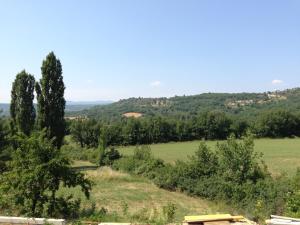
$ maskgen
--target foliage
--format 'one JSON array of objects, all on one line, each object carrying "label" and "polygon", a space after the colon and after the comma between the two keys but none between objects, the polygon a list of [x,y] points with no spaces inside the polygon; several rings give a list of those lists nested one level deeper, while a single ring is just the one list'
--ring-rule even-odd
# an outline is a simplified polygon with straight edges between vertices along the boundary
[{"label": "foliage", "polygon": [[285,213],[287,216],[294,217],[298,218],[300,215],[300,168],[298,168],[297,171],[296,175],[293,177],[292,182],[293,188],[291,192],[289,192],[289,195],[287,199],[286,204]]},{"label": "foliage", "polygon": [[250,181],[254,183],[268,175],[265,164],[262,160],[262,155],[254,151],[254,145],[253,138],[249,135],[243,138],[242,142],[238,142],[234,137],[230,137],[226,142],[218,144],[217,148],[217,152],[219,159],[220,164],[220,168],[223,173],[222,175],[226,181],[232,181],[236,183],[241,184]]},{"label": "foliage", "polygon": [[[148,147],[142,147],[136,148],[133,155],[122,158],[114,163],[114,168],[126,171],[134,174],[138,174],[153,180],[155,184],[162,188],[170,190],[180,190],[190,195],[202,197],[213,200],[224,201],[240,211],[244,208],[243,213],[251,213],[253,218],[260,219],[267,214],[282,211],[286,197],[286,193],[293,189],[289,184],[289,180],[285,177],[276,179],[271,177],[264,163],[261,159],[262,155],[255,152],[252,135],[248,135],[241,140],[238,140],[232,136],[225,142],[218,144],[214,150],[210,149],[203,141],[200,145],[198,150],[186,162],[178,161],[173,165],[164,163],[162,160],[155,159],[152,155]],[[252,209],[259,205],[260,209],[259,213]]]},{"label": "foliage", "polygon": [[299,116],[289,111],[280,109],[281,110],[276,110],[268,111],[263,114],[259,117],[259,119],[255,125],[256,127],[256,132],[259,136],[264,137],[286,137],[299,136],[300,134],[300,121]]},{"label": "foliage", "polygon": [[[91,186],[90,181],[85,178],[83,174],[77,172],[70,167],[70,161],[62,155],[60,150],[53,146],[53,142],[48,140],[43,133],[36,133],[29,137],[22,136],[18,137],[18,147],[12,155],[12,160],[9,164],[9,170],[1,176],[1,188],[2,194],[12,205],[21,214],[38,217],[39,216],[57,216],[70,217],[73,210],[78,208],[79,202],[72,199],[72,196],[62,197],[58,197],[56,194],[61,185],[68,187],[80,186],[86,197],[89,197]],[[1,202],[3,203],[3,198]]]},{"label": "foliage", "polygon": [[11,149],[9,146],[9,129],[7,123],[7,121],[0,116],[0,174],[7,169],[6,164],[6,162],[10,160],[11,150]]},{"label": "foliage", "polygon": [[100,157],[101,157],[99,161],[100,161],[100,166],[111,166],[113,164],[114,160],[118,160],[121,156],[117,149],[116,149],[113,147],[109,148],[106,148],[103,152]]},{"label": "foliage", "polygon": [[298,115],[292,112],[280,110],[278,111],[273,110],[259,115],[255,121],[251,121],[248,117],[247,119],[236,116],[231,116],[223,112],[217,111],[206,112],[187,117],[174,118],[170,117],[155,116],[139,118],[124,118],[119,121],[102,122],[91,119],[80,120],[71,122],[71,134],[75,141],[84,146],[96,147],[99,143],[97,134],[98,135],[104,132],[107,146],[122,145],[145,145],[155,143],[162,143],[176,141],[180,141],[199,140],[203,139],[210,140],[223,140],[228,138],[232,134],[240,138],[250,130],[256,137],[287,137],[298,136],[300,133],[300,120]]},{"label": "foliage", "polygon": [[24,70],[18,74],[17,74],[16,78],[12,86],[11,97],[10,112],[12,120],[12,129],[13,129],[19,132],[22,132],[28,136],[33,129],[35,121],[35,109],[33,104],[34,94],[34,88],[35,80],[33,76],[28,73]]},{"label": "foliage", "polygon": [[300,191],[298,190],[289,197],[287,203],[286,214],[292,217],[294,217],[299,218],[300,214]]},{"label": "foliage", "polygon": [[200,138],[202,137],[206,139],[226,139],[230,133],[230,126],[232,122],[231,121],[226,115],[225,113],[212,111],[213,112],[207,112],[199,115],[199,117],[197,121],[197,127],[200,131]]},{"label": "foliage", "polygon": [[[263,153],[263,159],[268,167],[268,171],[269,170],[273,176],[277,176],[282,173],[286,173],[290,177],[294,175],[296,171],[295,168],[300,167],[299,149],[300,147],[300,138],[283,138],[279,139],[259,138],[255,138],[254,141],[255,144],[254,149],[256,152]],[[186,161],[189,155],[193,155],[198,148],[201,141],[197,140],[196,141],[180,142],[176,142],[156,144],[149,145],[154,156],[164,160],[168,163],[173,163],[177,160],[181,160]],[[118,148],[121,154],[126,155],[132,155],[135,148],[135,146],[126,146]],[[224,141],[209,141],[205,141],[206,145],[213,150],[217,144]]]},{"label": "foliage", "polygon": [[62,153],[69,159],[73,160],[77,160],[88,161],[92,163],[96,164],[98,163],[99,153],[97,149],[91,148],[87,149],[87,148],[76,147],[69,145],[63,145],[61,148]]},{"label": "foliage", "polygon": [[[107,105],[94,107],[88,110],[77,112],[73,115],[87,116],[90,119],[96,119],[107,131],[107,145],[138,145],[176,141],[183,141],[207,139],[208,140],[218,140],[227,139],[232,132],[236,137],[242,137],[249,130],[258,137],[291,137],[300,135],[299,102],[300,92],[300,88],[281,91],[264,93],[239,93],[235,94],[217,93],[208,93],[192,96],[177,96],[170,98],[131,98]],[[127,118],[121,115],[128,112],[137,112],[143,115],[139,118]]]},{"label": "foliage", "polygon": [[100,125],[94,120],[81,119],[77,119],[77,120],[71,122],[71,124],[70,131],[75,142],[79,143],[82,148],[85,147],[89,147],[89,148],[98,146],[98,140],[100,133]]},{"label": "foliage", "polygon": [[102,130],[101,135],[100,133],[99,144],[98,148],[99,150],[99,166],[102,166],[106,164],[105,159],[107,162],[107,158],[105,154],[105,151],[107,147],[107,137],[106,130]]},{"label": "foliage", "polygon": [[41,71],[42,69],[42,77],[39,83],[36,83],[36,87],[38,106],[38,125],[40,129],[46,128],[48,137],[51,138],[55,137],[55,142],[54,142],[57,147],[61,147],[64,135],[65,135],[65,126],[66,126],[64,118],[65,103],[64,94],[65,88],[62,75],[62,67],[60,61],[56,57],[53,52],[50,52],[45,59],[42,64]]},{"label": "foliage", "polygon": [[80,111],[70,113],[69,115],[78,116],[84,115],[96,119],[103,121],[116,121],[120,119],[124,113],[131,112],[135,112],[142,113],[144,117],[158,116],[167,117],[175,117],[176,119],[184,117],[188,117],[202,113],[212,111],[221,111],[233,116],[237,115],[240,118],[246,118],[250,120],[254,120],[264,111],[278,109],[286,109],[295,112],[299,112],[299,106],[300,88],[294,88],[281,91],[258,93],[205,93],[197,95],[187,96],[177,96],[169,98],[135,98],[123,99],[117,102],[107,105],[101,105],[93,107],[87,110]]}]

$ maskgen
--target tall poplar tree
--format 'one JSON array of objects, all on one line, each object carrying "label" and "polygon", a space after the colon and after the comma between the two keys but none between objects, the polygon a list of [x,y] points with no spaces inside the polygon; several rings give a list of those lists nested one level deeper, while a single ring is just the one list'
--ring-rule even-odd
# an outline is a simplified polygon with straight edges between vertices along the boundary
[{"label": "tall poplar tree", "polygon": [[36,83],[36,87],[38,106],[38,125],[40,129],[47,128],[47,133],[49,138],[55,138],[54,144],[59,148],[60,148],[62,144],[63,138],[65,134],[65,122],[64,115],[65,105],[64,92],[65,88],[63,80],[61,63],[59,59],[57,59],[54,53],[51,51],[43,62],[41,67],[42,77],[39,83]]},{"label": "tall poplar tree", "polygon": [[34,94],[34,88],[35,80],[33,76],[28,73],[24,70],[17,74],[15,81],[13,82],[11,94],[11,99],[10,112],[12,120],[13,129],[19,132],[23,132],[24,134],[29,135],[32,130],[34,126],[35,118],[36,114],[35,109],[33,104]]}]

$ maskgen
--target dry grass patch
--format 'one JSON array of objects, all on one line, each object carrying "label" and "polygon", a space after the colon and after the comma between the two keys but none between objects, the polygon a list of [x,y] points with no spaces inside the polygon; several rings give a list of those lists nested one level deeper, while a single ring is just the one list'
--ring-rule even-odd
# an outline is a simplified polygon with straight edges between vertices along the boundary
[{"label": "dry grass patch", "polygon": [[129,113],[124,113],[123,116],[129,118],[130,117],[137,118],[142,117],[142,113],[134,112],[127,112]]},{"label": "dry grass patch", "polygon": [[[109,210],[109,212],[116,212],[122,215],[124,204],[128,205],[128,212],[132,214],[140,212],[146,209],[148,214],[153,214],[161,212],[163,207],[172,202],[177,208],[175,216],[176,216],[176,221],[181,221],[185,215],[196,214],[202,214],[213,213],[217,211],[218,207],[212,203],[203,199],[190,197],[182,193],[174,192],[170,192],[159,188],[146,179],[113,170],[107,167],[102,168],[97,170],[86,171],[86,175],[93,181],[93,187],[90,200],[86,200],[78,188],[75,188],[70,191],[76,196],[79,196],[82,200],[83,207],[88,208],[94,203],[97,209],[103,207]],[[64,190],[60,191],[64,194]]]}]

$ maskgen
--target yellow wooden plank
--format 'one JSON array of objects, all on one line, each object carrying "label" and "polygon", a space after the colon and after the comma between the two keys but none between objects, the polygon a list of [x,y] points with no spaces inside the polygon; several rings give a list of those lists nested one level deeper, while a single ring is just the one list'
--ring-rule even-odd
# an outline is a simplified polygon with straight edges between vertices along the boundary
[{"label": "yellow wooden plank", "polygon": [[208,215],[192,216],[185,216],[185,221],[189,222],[190,221],[195,221],[193,222],[199,221],[197,222],[206,221],[220,220],[225,219],[230,219],[233,217],[229,214],[215,214],[213,215]]},{"label": "yellow wooden plank", "polygon": [[245,219],[245,217],[239,215],[237,216],[232,216],[232,219],[235,221],[240,221]]},{"label": "yellow wooden plank", "polygon": [[244,217],[242,216],[233,216],[229,214],[212,214],[214,215],[209,215],[191,216],[185,216],[185,221],[189,223],[196,222],[214,221],[218,221],[222,220],[229,221],[239,221],[244,219]]}]

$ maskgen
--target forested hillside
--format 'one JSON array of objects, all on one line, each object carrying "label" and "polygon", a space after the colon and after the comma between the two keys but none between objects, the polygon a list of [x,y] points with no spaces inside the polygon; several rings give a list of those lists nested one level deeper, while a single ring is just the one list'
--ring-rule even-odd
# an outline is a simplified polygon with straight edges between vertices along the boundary
[{"label": "forested hillside", "polygon": [[112,120],[122,117],[124,113],[133,112],[140,113],[144,116],[151,116],[155,115],[168,116],[181,116],[194,115],[202,112],[214,110],[221,111],[231,114],[238,114],[247,118],[252,117],[258,114],[262,111],[273,109],[286,109],[296,111],[300,109],[300,88],[295,88],[282,91],[259,93],[207,93],[190,96],[177,96],[169,98],[131,98],[123,100],[104,106],[96,106],[82,111],[67,113],[71,116],[86,116],[90,118],[105,120]]},{"label": "forested hillside", "polygon": [[[111,101],[99,101],[97,102],[66,102],[66,106],[65,110],[66,112],[70,112],[74,113],[75,112],[89,109],[97,105],[106,105],[112,103]],[[6,116],[8,116],[9,115],[10,105],[9,103],[0,103],[0,111],[2,111],[2,114]],[[36,107],[36,104],[33,105]]]}]

